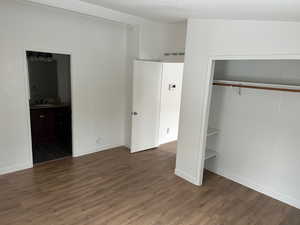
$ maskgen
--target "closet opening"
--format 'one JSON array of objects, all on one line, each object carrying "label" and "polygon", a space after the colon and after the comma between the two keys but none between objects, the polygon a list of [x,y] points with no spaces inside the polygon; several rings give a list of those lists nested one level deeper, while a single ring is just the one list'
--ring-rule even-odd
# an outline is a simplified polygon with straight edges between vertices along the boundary
[{"label": "closet opening", "polygon": [[[299,152],[300,143],[299,139],[300,113],[300,60],[280,59],[242,60],[235,59],[231,60],[213,60],[212,67],[211,94],[209,100],[208,133],[206,141],[205,169],[267,194],[273,194],[265,190],[270,190],[276,193],[285,193],[287,187],[295,187],[299,184],[292,177],[297,176],[297,158],[300,157]],[[217,131],[212,135],[208,135],[212,129]],[[290,190],[292,196],[297,190]]]},{"label": "closet opening", "polygon": [[71,99],[71,78],[70,55],[45,52],[30,51],[26,51],[26,55],[28,68],[29,99],[30,113],[31,135],[32,151],[33,163],[35,164],[57,159],[63,158],[68,156],[72,156],[72,122]]}]

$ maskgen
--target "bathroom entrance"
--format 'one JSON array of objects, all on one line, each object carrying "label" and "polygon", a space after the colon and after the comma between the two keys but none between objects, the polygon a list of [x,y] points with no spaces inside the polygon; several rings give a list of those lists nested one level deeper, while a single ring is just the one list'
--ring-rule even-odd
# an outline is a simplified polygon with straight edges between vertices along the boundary
[{"label": "bathroom entrance", "polygon": [[29,80],[30,98],[29,102],[30,108],[32,146],[33,162],[35,164],[57,159],[63,158],[68,156],[72,156],[72,127],[71,96],[71,82],[70,59],[70,55],[49,53],[45,52],[26,51]]}]

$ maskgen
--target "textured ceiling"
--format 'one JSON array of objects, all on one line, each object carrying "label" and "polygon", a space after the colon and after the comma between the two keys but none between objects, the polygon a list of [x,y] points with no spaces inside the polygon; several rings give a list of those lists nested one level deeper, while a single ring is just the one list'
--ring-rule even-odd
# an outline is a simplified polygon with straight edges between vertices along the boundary
[{"label": "textured ceiling", "polygon": [[266,20],[298,21],[300,21],[300,0],[81,0],[83,1],[103,6],[109,8],[150,19],[168,22],[174,22],[184,20],[191,17],[196,18],[231,19],[243,19]]}]

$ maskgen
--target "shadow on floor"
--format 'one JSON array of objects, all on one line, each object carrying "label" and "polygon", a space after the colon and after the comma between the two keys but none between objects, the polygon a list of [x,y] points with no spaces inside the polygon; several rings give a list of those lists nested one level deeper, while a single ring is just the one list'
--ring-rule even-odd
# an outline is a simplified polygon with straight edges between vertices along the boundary
[{"label": "shadow on floor", "polygon": [[43,144],[40,144],[33,146],[33,162],[34,164],[52,160],[63,158],[68,156],[72,156],[72,149],[71,145],[59,143],[47,143]]}]

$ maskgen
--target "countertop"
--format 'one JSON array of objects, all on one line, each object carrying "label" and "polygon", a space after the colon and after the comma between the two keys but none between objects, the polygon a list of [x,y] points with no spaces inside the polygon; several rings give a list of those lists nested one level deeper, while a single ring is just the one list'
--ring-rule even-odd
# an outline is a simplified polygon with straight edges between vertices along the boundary
[{"label": "countertop", "polygon": [[70,107],[70,105],[66,104],[39,104],[35,105],[31,105],[30,108],[30,109],[34,110],[35,109],[44,109],[53,108],[57,108]]}]

